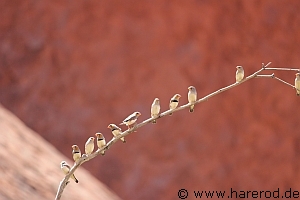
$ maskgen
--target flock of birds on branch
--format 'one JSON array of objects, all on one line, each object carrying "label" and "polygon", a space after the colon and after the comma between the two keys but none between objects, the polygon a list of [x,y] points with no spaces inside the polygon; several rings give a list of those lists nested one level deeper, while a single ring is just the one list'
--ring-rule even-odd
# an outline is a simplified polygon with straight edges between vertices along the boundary
[{"label": "flock of birds on branch", "polygon": [[[72,153],[74,161],[77,163],[82,156],[88,156],[93,153],[94,147],[94,137],[90,137],[85,144],[85,154],[81,155],[81,151],[77,145],[72,145],[72,149],[73,149]],[[194,111],[194,104],[197,100],[197,92],[195,86],[188,86],[188,101],[191,105],[189,111],[192,112]],[[123,121],[120,125],[126,125],[130,129],[135,126],[136,121],[141,114],[140,112],[135,112],[126,118]],[[160,102],[158,98],[155,98],[152,104],[151,109],[151,116],[154,120],[151,122],[156,124],[156,120],[159,116],[160,110]],[[171,99],[169,105],[170,110],[173,110],[177,108],[181,95],[175,94]],[[106,144],[105,138],[102,133],[97,133],[95,134],[97,142],[97,145],[99,149],[103,148]],[[121,128],[114,124],[109,124],[108,127],[111,131],[114,137],[116,137],[122,134]],[[244,70],[242,66],[237,66],[236,77],[236,82],[242,81],[244,77]],[[300,93],[300,73],[296,73],[295,83],[296,93],[299,97]],[[68,165],[66,161],[61,161],[61,167],[62,171],[67,175],[71,169],[69,165]],[[78,180],[73,173],[71,177],[78,184]],[[121,136],[120,140],[124,143],[126,142],[125,138]],[[105,153],[105,149],[100,152],[103,156]],[[169,114],[172,115],[172,113]]]}]

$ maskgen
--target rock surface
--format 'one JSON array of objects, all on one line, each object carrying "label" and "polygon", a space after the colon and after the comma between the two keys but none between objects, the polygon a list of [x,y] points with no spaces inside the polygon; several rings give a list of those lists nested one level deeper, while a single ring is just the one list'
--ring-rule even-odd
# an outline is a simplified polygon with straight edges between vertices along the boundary
[{"label": "rock surface", "polygon": [[[50,144],[47,142],[36,133],[24,125],[18,118],[1,106],[0,107],[0,131],[1,135],[0,140],[0,152],[1,160],[0,167],[1,173],[0,186],[0,199],[6,200],[10,199],[29,200],[54,199],[59,183],[64,177],[63,173],[60,169],[60,162],[67,159]],[[78,169],[75,174],[80,183],[77,184],[72,180],[65,189],[61,199],[75,199],[79,200],[86,199],[101,199],[105,200],[110,199],[115,200],[120,199],[104,185],[92,176],[84,169]],[[67,160],[70,165],[74,162]]]},{"label": "rock surface", "polygon": [[[151,103],[155,97],[160,98],[162,110],[168,109],[168,101],[176,92],[182,95],[180,104],[186,103],[187,86],[193,85],[197,88],[199,98],[234,82],[235,66],[242,65],[247,76],[259,69],[262,63],[272,62],[272,67],[300,67],[300,2],[296,0],[251,0],[209,1],[205,0],[183,1],[135,1],[131,0],[91,1],[80,0],[76,1],[13,1],[5,0],[0,7],[0,102],[19,117],[31,128],[39,133],[65,155],[71,158],[71,144],[77,144],[82,149],[88,137],[99,131],[109,140],[112,136],[106,126],[111,123],[117,124],[134,111],[142,112],[139,122],[149,117]],[[295,96],[294,89],[273,79],[255,79],[197,105],[193,114],[184,109],[171,117],[159,119],[156,125],[149,124],[128,136],[126,144],[116,143],[106,154],[82,165],[100,180],[111,188],[123,199],[176,199],[178,190],[182,188],[193,190],[269,190],[292,188],[300,190],[299,173],[300,138],[299,109],[300,98]],[[284,72],[274,71],[275,75],[291,83],[295,80],[294,72],[288,71]]]}]

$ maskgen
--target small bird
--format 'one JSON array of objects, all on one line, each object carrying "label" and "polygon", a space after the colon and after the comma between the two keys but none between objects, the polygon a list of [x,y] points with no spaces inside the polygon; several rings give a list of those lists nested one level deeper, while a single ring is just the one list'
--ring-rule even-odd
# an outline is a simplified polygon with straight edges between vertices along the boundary
[{"label": "small bird", "polygon": [[[71,168],[70,167],[67,163],[66,161],[62,161],[61,164],[61,169],[64,173],[66,176],[68,174]],[[79,182],[77,178],[76,178],[74,174],[72,174],[71,177],[77,184]]]},{"label": "small bird", "polygon": [[237,66],[236,69],[237,67],[236,76],[236,82],[238,82],[242,81],[242,80],[244,77],[244,70],[242,66]]},{"label": "small bird", "polygon": [[[188,102],[191,103],[195,103],[197,99],[197,92],[195,87],[193,86],[189,86],[188,89],[189,90],[188,95]],[[194,105],[191,105],[190,108],[189,112],[194,112]]]},{"label": "small bird", "polygon": [[[105,138],[104,137],[102,133],[96,133],[95,135],[97,139],[97,145],[99,149],[103,148],[106,144]],[[100,153],[103,155],[105,155],[105,150],[102,150]]]},{"label": "small bird", "polygon": [[[180,94],[175,94],[170,100],[170,102],[169,106],[170,110],[175,110],[173,109],[177,108],[178,104],[179,104],[179,100],[181,96]],[[173,113],[168,114],[171,116]]]},{"label": "small bird", "polygon": [[[160,107],[160,102],[158,98],[155,98],[152,104],[151,109],[151,117],[154,118],[159,117]],[[153,124],[157,123],[156,122],[156,119],[152,121]]]},{"label": "small bird", "polygon": [[295,76],[296,74],[295,83],[296,93],[298,97],[300,94],[300,73],[296,73]]},{"label": "small bird", "polygon": [[73,148],[72,152],[73,158],[76,163],[81,157],[81,152],[78,146],[76,145],[72,145],[72,150]]},{"label": "small bird", "polygon": [[137,121],[137,118],[142,114],[139,112],[134,112],[134,113],[130,115],[126,118],[124,119],[122,123],[119,124],[121,125],[125,124],[128,128],[128,129],[132,128],[129,126],[133,124]]},{"label": "small bird", "polygon": [[[120,129],[117,125],[113,124],[109,124],[107,128],[111,129],[113,135],[116,137],[119,135],[121,135],[122,132],[121,127]],[[121,137],[120,140],[124,143],[126,143],[126,141],[124,137]]]},{"label": "small bird", "polygon": [[94,137],[90,137],[85,144],[85,151],[86,155],[89,155],[93,152],[94,148]]}]

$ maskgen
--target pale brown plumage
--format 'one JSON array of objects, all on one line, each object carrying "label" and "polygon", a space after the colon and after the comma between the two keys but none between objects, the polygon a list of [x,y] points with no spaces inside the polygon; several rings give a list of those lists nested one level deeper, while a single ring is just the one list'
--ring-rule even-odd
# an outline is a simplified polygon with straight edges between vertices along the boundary
[{"label": "pale brown plumage", "polygon": [[128,128],[128,129],[132,128],[129,126],[133,124],[137,121],[138,117],[142,114],[139,112],[135,112],[133,113],[123,120],[123,122],[119,124],[121,125],[125,124]]},{"label": "pale brown plumage", "polygon": [[239,82],[243,80],[244,76],[244,70],[242,66],[237,66],[236,69],[237,67],[236,76],[236,82]]},{"label": "pale brown plumage", "polygon": [[[151,117],[153,118],[155,118],[159,117],[160,107],[160,102],[158,98],[155,98],[151,106]],[[151,122],[155,124],[156,123],[156,119]]]},{"label": "pale brown plumage", "polygon": [[[189,90],[188,95],[188,102],[191,103],[191,104],[196,102],[197,98],[197,92],[195,87],[193,86],[189,86],[188,89]],[[190,106],[190,108],[189,112],[194,112],[194,104]]]},{"label": "pale brown plumage", "polygon": [[[181,96],[180,94],[175,94],[170,100],[169,106],[170,110],[172,110],[176,109],[179,103],[179,100]],[[168,114],[171,116],[173,113]]]},{"label": "pale brown plumage", "polygon": [[[67,163],[66,161],[62,161],[61,164],[61,169],[64,173],[66,176],[68,174],[71,168],[70,167]],[[72,174],[71,177],[77,184],[79,182],[77,178],[76,178],[74,174]]]},{"label": "pale brown plumage", "polygon": [[[97,133],[96,132],[95,137],[96,135],[97,145],[99,149],[103,148],[106,144],[105,138],[104,137],[102,133]],[[105,150],[103,150],[100,152],[103,156],[105,154]]]},{"label": "pale brown plumage", "polygon": [[[112,132],[112,134],[116,137],[120,135],[121,135],[122,132],[121,127],[120,129],[117,125],[113,124],[109,124],[107,128],[109,128]],[[121,137],[120,140],[124,143],[126,143],[126,141],[124,137]]]},{"label": "pale brown plumage", "polygon": [[72,145],[72,150],[73,148],[72,152],[73,158],[76,163],[81,157],[81,152],[78,146],[76,145]]}]

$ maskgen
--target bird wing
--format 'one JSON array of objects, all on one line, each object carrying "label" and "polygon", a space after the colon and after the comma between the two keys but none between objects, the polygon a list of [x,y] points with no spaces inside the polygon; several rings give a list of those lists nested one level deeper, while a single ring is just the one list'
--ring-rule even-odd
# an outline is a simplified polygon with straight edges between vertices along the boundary
[{"label": "bird wing", "polygon": [[132,115],[128,116],[125,120],[124,118],[123,123],[125,123],[135,119],[137,117],[135,115]]}]

